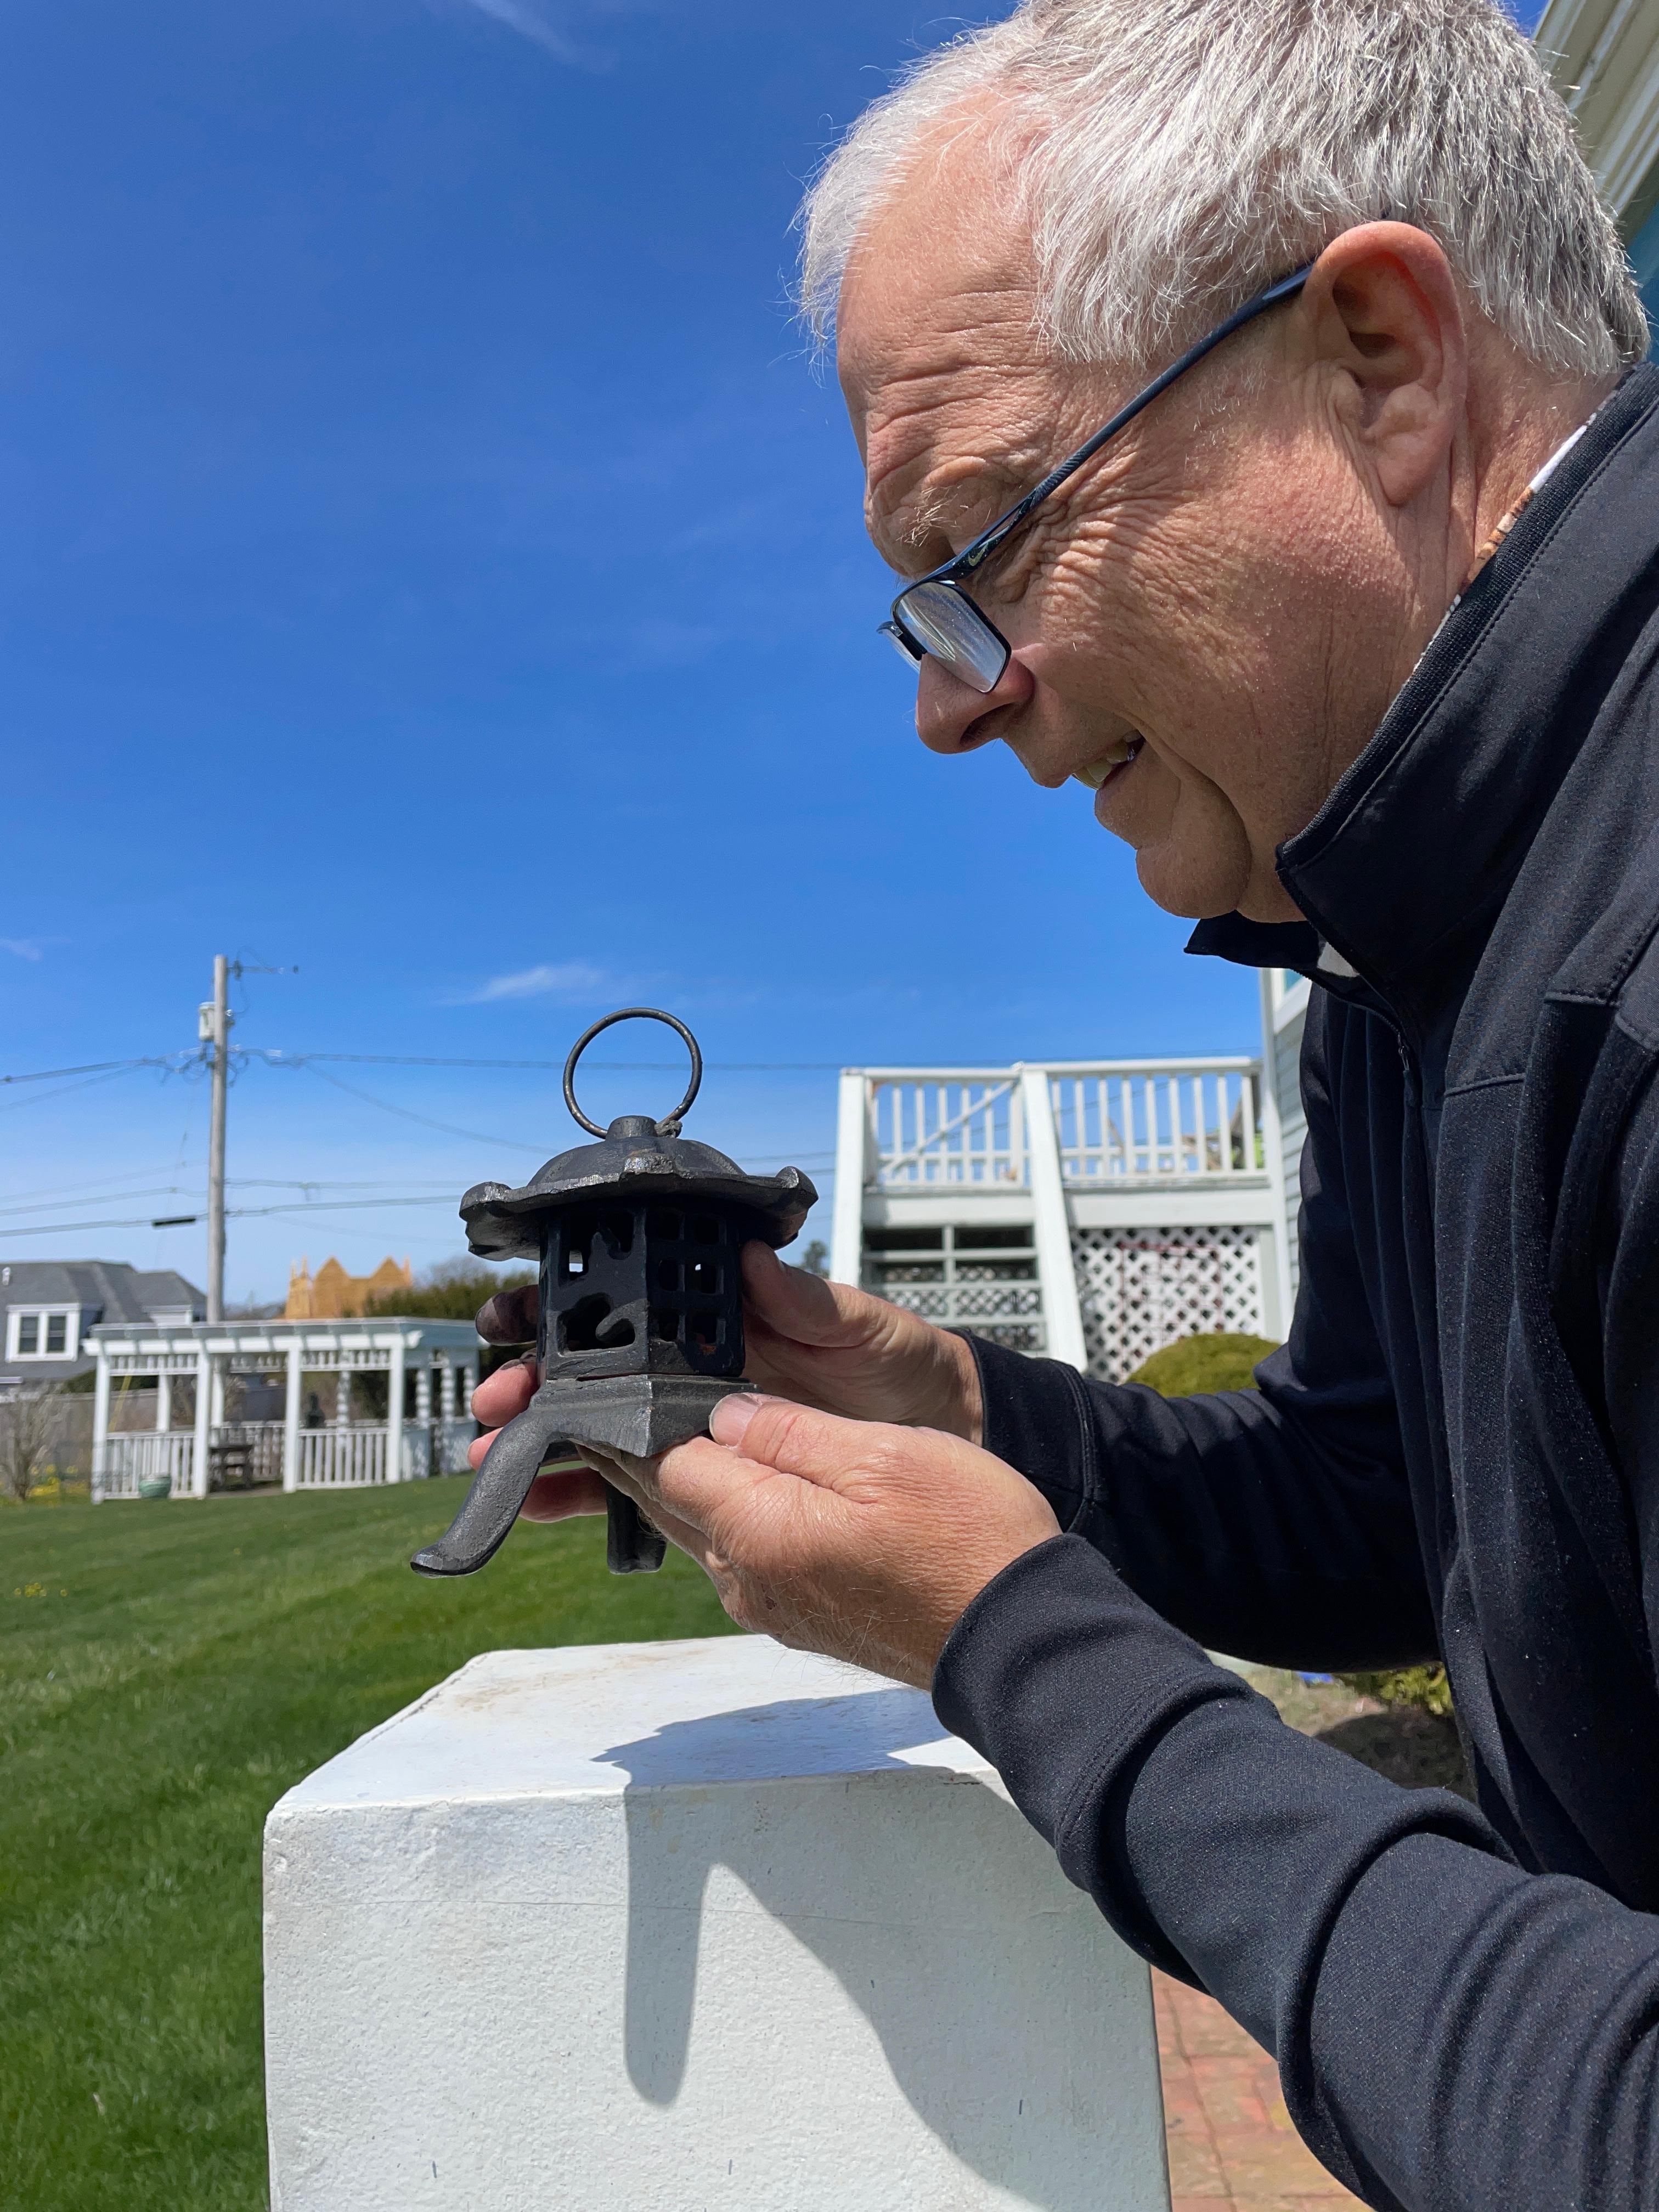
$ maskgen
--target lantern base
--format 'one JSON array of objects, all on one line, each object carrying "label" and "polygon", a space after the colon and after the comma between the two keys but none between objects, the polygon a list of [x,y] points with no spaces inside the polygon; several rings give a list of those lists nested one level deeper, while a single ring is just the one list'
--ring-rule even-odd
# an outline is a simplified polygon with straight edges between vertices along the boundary
[{"label": "lantern base", "polygon": [[[410,1560],[416,1571],[441,1577],[471,1573],[483,1566],[504,1541],[544,1462],[569,1444],[651,1458],[705,1431],[714,1407],[722,1397],[757,1388],[741,1378],[639,1375],[542,1383],[528,1407],[498,1434],[449,1530]],[[638,1571],[646,1562],[637,1555],[617,1571]],[[613,1550],[630,1541],[618,1529],[612,1540]]]},{"label": "lantern base", "polygon": [[621,1451],[635,1457],[653,1457],[706,1431],[714,1407],[726,1395],[753,1391],[757,1386],[741,1378],[641,1375],[543,1384],[532,1404],[558,1407],[558,1437],[570,1443]]},{"label": "lantern base", "polygon": [[[651,1457],[706,1431],[714,1405],[735,1389],[753,1389],[753,1384],[708,1378],[638,1376],[554,1384],[549,1394],[574,1409],[562,1415],[568,1443],[617,1449],[635,1457]],[[665,1555],[665,1540],[631,1498],[607,1485],[607,1565],[612,1573],[653,1572],[659,1569]]]}]

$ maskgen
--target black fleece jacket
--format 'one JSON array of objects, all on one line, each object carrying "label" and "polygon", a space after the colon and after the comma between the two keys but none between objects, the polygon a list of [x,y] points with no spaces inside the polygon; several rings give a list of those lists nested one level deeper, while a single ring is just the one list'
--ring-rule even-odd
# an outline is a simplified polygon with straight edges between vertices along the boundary
[{"label": "black fleece jacket", "polygon": [[[1371,743],[1312,823],[1280,851],[1279,872],[1307,925],[1203,924],[1189,949],[1315,975],[1302,1062],[1309,1130],[1302,1179],[1301,1286],[1289,1343],[1259,1370],[1260,1390],[1170,1401],[978,1344],[989,1447],[1045,1490],[1067,1533],[1018,1560],[969,1607],[944,1651],[933,1691],[941,1719],[987,1753],[1073,1878],[1142,1954],[1212,1991],[1275,2054],[1295,2122],[1328,2166],[1371,2205],[1411,2212],[1627,2212],[1659,2207],[1659,370],[1639,368],[1606,404],[1440,630]],[[1400,1790],[1293,1731],[1202,1646],[1276,1664],[1347,1669],[1445,1656],[1480,1802]],[[1320,971],[1321,939],[1356,973]]]}]

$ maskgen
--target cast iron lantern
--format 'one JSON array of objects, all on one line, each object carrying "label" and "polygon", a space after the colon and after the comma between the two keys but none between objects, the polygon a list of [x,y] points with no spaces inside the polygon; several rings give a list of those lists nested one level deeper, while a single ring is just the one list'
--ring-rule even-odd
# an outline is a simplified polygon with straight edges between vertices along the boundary
[{"label": "cast iron lantern", "polygon": [[[794,1238],[817,1195],[811,1179],[791,1166],[771,1176],[750,1176],[718,1150],[681,1138],[679,1126],[699,1091],[703,1065],[696,1041],[684,1024],[658,1010],[629,1007],[598,1021],[579,1039],[564,1066],[564,1100],[575,1121],[600,1140],[555,1156],[520,1189],[485,1182],[468,1190],[460,1207],[472,1254],[494,1260],[534,1256],[539,1262],[538,1358],[543,1379],[529,1406],[496,1437],[450,1530],[410,1563],[430,1575],[470,1574],[485,1564],[506,1538],[538,1471],[585,1444],[651,1457],[703,1431],[714,1403],[746,1383],[739,1250],[753,1238],[780,1248]],[[625,1115],[602,1130],[577,1107],[574,1076],[581,1052],[605,1029],[629,1018],[653,1018],[674,1028],[690,1048],[692,1076],[684,1099],[666,1118]],[[613,1572],[653,1571],[664,1559],[665,1540],[626,1497],[608,1492],[608,1560]]]}]

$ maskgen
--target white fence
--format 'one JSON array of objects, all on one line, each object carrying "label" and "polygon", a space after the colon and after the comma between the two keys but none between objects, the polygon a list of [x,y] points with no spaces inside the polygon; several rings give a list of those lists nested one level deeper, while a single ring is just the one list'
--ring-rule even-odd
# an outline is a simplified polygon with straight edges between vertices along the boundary
[{"label": "white fence", "polygon": [[363,1486],[386,1481],[387,1429],[385,1422],[357,1423],[300,1431],[296,1488],[304,1489]]},{"label": "white fence", "polygon": [[210,1431],[210,1483],[212,1487],[258,1486],[281,1482],[283,1472],[283,1424],[278,1420],[227,1422]]},{"label": "white fence", "polygon": [[[386,1481],[387,1426],[378,1421],[300,1431],[296,1486],[306,1490],[367,1486]],[[137,1498],[142,1484],[165,1476],[175,1498],[191,1495],[195,1441],[193,1430],[113,1433],[105,1440],[102,1494],[106,1498]],[[282,1423],[229,1423],[210,1432],[210,1478],[270,1485],[282,1480],[283,1426]],[[416,1480],[434,1474],[468,1473],[467,1448],[477,1431],[472,1419],[459,1417],[404,1423],[402,1432],[402,1480]]]},{"label": "white fence", "polygon": [[[1067,1064],[1048,1069],[1049,1095],[1063,1176],[1068,1185],[1085,1188],[1164,1183],[1213,1183],[1259,1178],[1263,1172],[1255,1061],[1243,1058]],[[877,1188],[897,1191],[945,1186],[1018,1189],[1030,1185],[1030,1152],[1018,1070],[872,1071],[868,1087],[872,1181]]]},{"label": "white fence", "polygon": [[438,1419],[434,1425],[436,1458],[428,1471],[441,1475],[471,1472],[467,1455],[470,1445],[479,1433],[479,1427],[469,1413]]},{"label": "white fence", "polygon": [[1024,1186],[1027,1176],[1027,1151],[1018,1079],[1005,1071],[945,1071],[933,1078],[922,1073],[872,1079],[868,1103],[874,1140],[873,1181],[880,1187],[900,1188],[947,1184]]},{"label": "white fence", "polygon": [[1265,1169],[1259,1140],[1255,1063],[1240,1061],[1055,1075],[1050,1084],[1063,1177],[1073,1186],[1142,1182],[1211,1182],[1261,1176]]},{"label": "white fence", "polygon": [[103,1497],[109,1498],[139,1497],[141,1483],[165,1477],[170,1480],[172,1496],[179,1497],[191,1494],[194,1448],[194,1433],[186,1430],[178,1431],[120,1433],[109,1436],[104,1444]]}]

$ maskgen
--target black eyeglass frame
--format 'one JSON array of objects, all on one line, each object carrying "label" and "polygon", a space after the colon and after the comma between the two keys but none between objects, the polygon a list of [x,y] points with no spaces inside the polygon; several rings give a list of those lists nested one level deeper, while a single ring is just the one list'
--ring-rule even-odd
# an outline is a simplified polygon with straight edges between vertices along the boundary
[{"label": "black eyeglass frame", "polygon": [[[962,604],[975,624],[994,641],[1001,655],[996,672],[981,689],[991,691],[1007,667],[1012,649],[992,621],[963,588],[963,580],[974,576],[1048,497],[1173,383],[1235,331],[1270,308],[1300,293],[1316,264],[1310,263],[1256,295],[1189,348],[959,554],[905,587],[893,601],[889,619],[878,628],[913,664],[919,665],[932,651],[906,624],[905,600],[926,587],[945,587]],[[970,678],[954,669],[960,680],[973,684]]]}]

